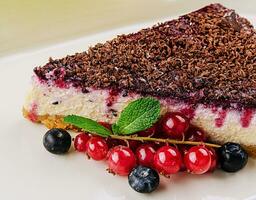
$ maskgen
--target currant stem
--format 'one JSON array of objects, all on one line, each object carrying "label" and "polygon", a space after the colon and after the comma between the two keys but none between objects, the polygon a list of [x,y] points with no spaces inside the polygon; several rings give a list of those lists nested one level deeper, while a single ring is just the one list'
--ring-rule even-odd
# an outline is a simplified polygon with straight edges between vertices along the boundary
[{"label": "currant stem", "polygon": [[209,143],[201,142],[188,141],[184,141],[169,139],[158,138],[146,137],[128,136],[114,135],[110,135],[108,136],[114,139],[127,140],[145,141],[150,141],[166,143],[177,144],[194,145],[203,145],[215,148],[217,148],[221,147],[221,145]]}]

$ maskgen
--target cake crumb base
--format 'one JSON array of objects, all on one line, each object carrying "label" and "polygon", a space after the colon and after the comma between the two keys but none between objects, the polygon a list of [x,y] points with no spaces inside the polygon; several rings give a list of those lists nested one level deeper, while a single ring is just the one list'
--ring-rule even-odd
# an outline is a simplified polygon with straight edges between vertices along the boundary
[{"label": "cake crumb base", "polygon": [[[60,128],[68,130],[81,131],[81,129],[75,127],[64,122],[64,116],[58,115],[41,115],[37,116],[35,120],[32,121],[35,123],[41,123],[46,126],[46,127],[50,129],[55,128]],[[29,112],[23,108],[22,113],[23,111],[23,116],[31,121],[29,118]]]},{"label": "cake crumb base", "polygon": [[[60,128],[68,130],[76,131],[80,131],[82,130],[72,125],[70,125],[64,122],[64,116],[58,115],[40,115],[35,118],[37,119],[32,121],[35,123],[41,123],[50,129],[55,128]],[[243,147],[249,154],[251,156],[255,158],[256,158],[256,145],[243,145]],[[30,120],[29,117],[29,112],[25,109],[24,108],[22,109],[23,115],[24,117]],[[202,128],[204,127],[200,127],[198,128]]]}]

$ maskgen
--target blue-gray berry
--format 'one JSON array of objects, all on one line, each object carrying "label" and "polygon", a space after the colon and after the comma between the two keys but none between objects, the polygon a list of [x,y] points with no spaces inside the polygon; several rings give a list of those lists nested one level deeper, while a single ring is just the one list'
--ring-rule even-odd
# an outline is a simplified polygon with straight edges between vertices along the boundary
[{"label": "blue-gray berry", "polygon": [[136,191],[142,193],[149,193],[154,191],[159,185],[159,176],[157,172],[155,170],[148,167],[142,166],[137,166],[131,171],[128,177],[128,181],[130,186]]}]

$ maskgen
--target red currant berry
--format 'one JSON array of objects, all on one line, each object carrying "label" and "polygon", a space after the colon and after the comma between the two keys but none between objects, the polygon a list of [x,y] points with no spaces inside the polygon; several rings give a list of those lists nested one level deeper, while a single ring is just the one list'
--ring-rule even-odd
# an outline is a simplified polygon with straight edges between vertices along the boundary
[{"label": "red currant berry", "polygon": [[134,154],[131,149],[125,146],[117,146],[111,149],[110,150],[108,154],[108,164],[109,170],[115,174],[121,175],[124,176],[129,174],[132,169],[136,166],[136,159]]},{"label": "red currant berry", "polygon": [[151,137],[152,136],[156,133],[157,127],[156,123],[155,125],[154,125],[151,127],[143,131],[141,131],[137,133],[139,135],[137,136],[146,137]]},{"label": "red currant berry", "polygon": [[198,128],[193,126],[189,127],[189,128],[186,134],[186,140],[192,141],[196,141],[201,142],[201,141],[205,142],[207,139],[205,132]]},{"label": "red currant berry", "polygon": [[76,151],[81,152],[85,152],[86,150],[86,145],[87,141],[91,138],[90,137],[87,133],[83,133],[83,132],[79,134],[75,137],[74,142],[74,146]]},{"label": "red currant berry", "polygon": [[145,166],[150,167],[153,165],[154,155],[155,155],[155,151],[152,145],[148,144],[144,144],[144,145],[139,146],[136,151],[136,155],[138,162],[138,164]]},{"label": "red currant berry", "polygon": [[212,172],[216,169],[217,165],[217,155],[215,149],[211,148],[207,149],[209,150],[211,157],[211,165],[209,170],[207,171]]},{"label": "red currant berry", "polygon": [[92,137],[91,137],[86,144],[86,151],[88,156],[95,160],[101,160],[105,159],[108,152],[108,147],[106,142],[103,138],[96,136]]},{"label": "red currant berry", "polygon": [[110,130],[112,130],[111,124],[110,124],[106,122],[98,122],[99,124]]},{"label": "red currant berry", "polygon": [[189,171],[194,174],[202,174],[206,172],[210,169],[211,163],[211,156],[209,151],[206,147],[200,146],[193,146],[195,147],[191,147],[185,156],[184,160],[185,162],[186,167],[188,170]]},{"label": "red currant berry", "polygon": [[162,131],[168,136],[172,138],[181,139],[185,133],[189,126],[189,120],[185,116],[180,113],[173,113],[169,112],[164,115],[161,121]]},{"label": "red currant berry", "polygon": [[182,162],[182,158],[180,152],[176,148],[169,146],[164,146],[157,150],[156,154],[155,152],[154,161],[154,166],[157,171],[165,175],[175,174],[176,173],[180,170]]}]

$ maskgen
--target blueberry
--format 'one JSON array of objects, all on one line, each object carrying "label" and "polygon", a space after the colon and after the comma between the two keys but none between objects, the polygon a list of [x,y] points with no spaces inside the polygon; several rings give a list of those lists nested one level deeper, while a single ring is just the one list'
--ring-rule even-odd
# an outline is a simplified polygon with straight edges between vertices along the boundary
[{"label": "blueberry", "polygon": [[128,181],[130,186],[136,191],[142,193],[149,193],[154,191],[159,185],[159,176],[157,172],[155,170],[148,167],[142,166],[137,166],[131,171],[128,177]]},{"label": "blueberry", "polygon": [[54,154],[62,154],[67,153],[71,145],[71,137],[69,133],[66,130],[57,128],[53,128],[46,132],[46,133],[43,138],[43,144],[46,149],[50,152]]},{"label": "blueberry", "polygon": [[238,144],[229,142],[230,143],[226,143],[223,145],[218,149],[218,153],[220,165],[223,170],[227,172],[236,172],[243,168],[247,163],[248,159],[248,155],[244,149]]}]

